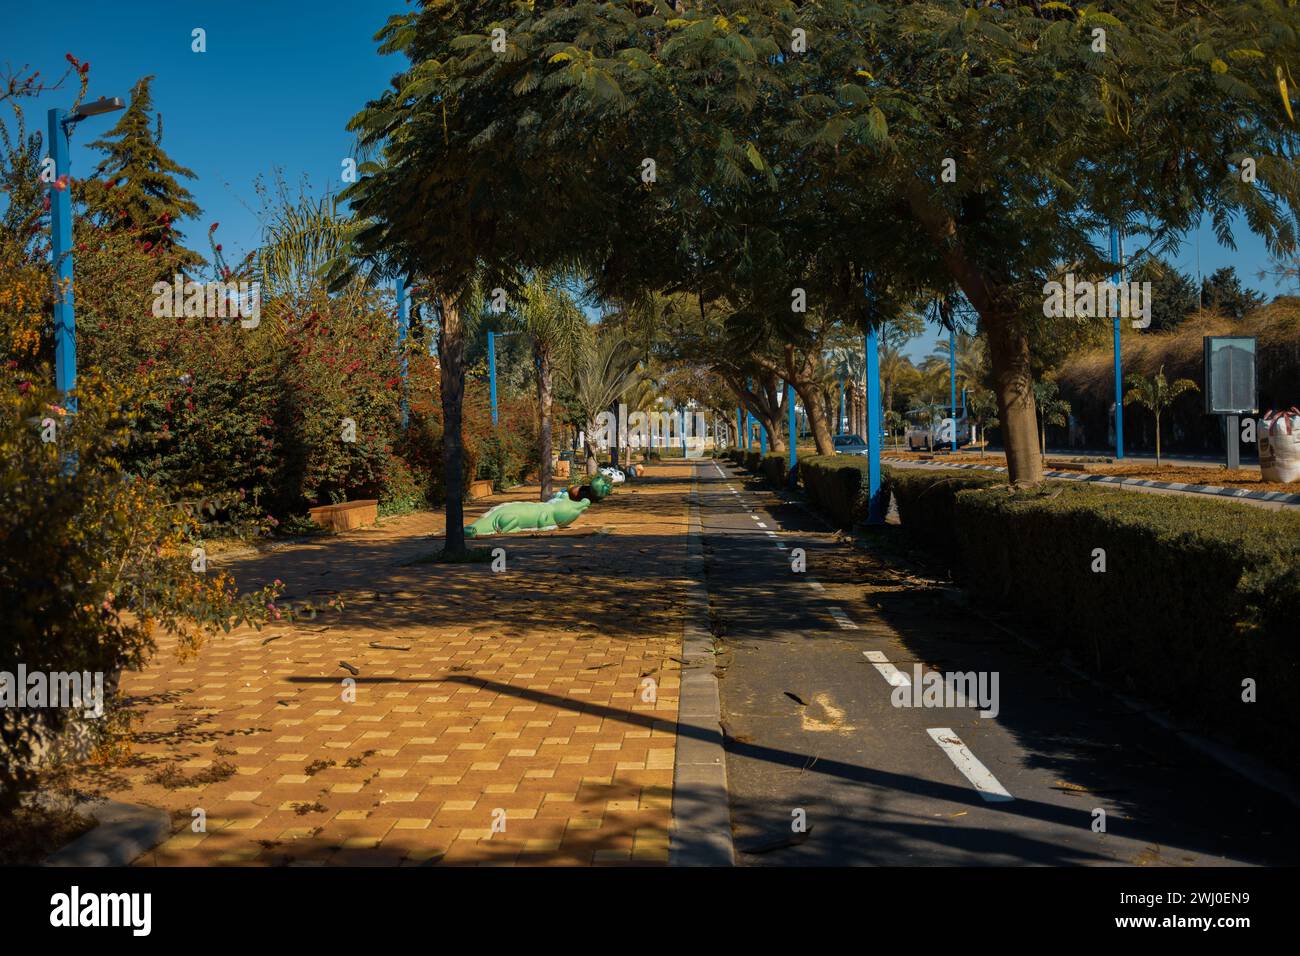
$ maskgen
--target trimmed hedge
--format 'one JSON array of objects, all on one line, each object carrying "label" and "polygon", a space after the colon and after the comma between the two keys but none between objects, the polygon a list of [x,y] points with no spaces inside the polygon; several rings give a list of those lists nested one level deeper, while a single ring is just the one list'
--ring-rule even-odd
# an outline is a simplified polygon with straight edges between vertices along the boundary
[{"label": "trimmed hedge", "polygon": [[[1032,492],[1013,492],[1007,488],[949,491],[950,485],[930,498],[952,501],[961,578],[980,599],[1019,614],[1040,627],[1038,641],[1072,653],[1080,665],[1211,732],[1228,735],[1238,746],[1284,756],[1293,763],[1300,752],[1300,667],[1297,663],[1296,636],[1300,631],[1300,514],[1267,511],[1248,506],[1088,487],[1054,487]],[[1242,702],[1244,679],[1256,681],[1258,703]],[[1105,572],[1093,571],[1100,554],[1104,550]]]},{"label": "trimmed hedge", "polygon": [[[850,529],[857,523],[867,518],[867,494],[869,475],[867,459],[859,456],[840,455],[814,456],[798,458],[798,476],[810,504],[844,530]],[[886,491],[888,487],[890,471],[883,470]]]},{"label": "trimmed hedge", "polygon": [[760,464],[760,474],[765,483],[776,488],[786,488],[789,483],[789,457],[788,452],[769,452],[762,460]]},{"label": "trimmed hedge", "polygon": [[968,489],[1006,487],[1006,478],[1000,475],[959,470],[905,469],[890,469],[889,488],[896,502],[900,520],[918,542],[934,551],[943,558],[951,571],[956,567],[959,558],[953,533],[957,493]]}]

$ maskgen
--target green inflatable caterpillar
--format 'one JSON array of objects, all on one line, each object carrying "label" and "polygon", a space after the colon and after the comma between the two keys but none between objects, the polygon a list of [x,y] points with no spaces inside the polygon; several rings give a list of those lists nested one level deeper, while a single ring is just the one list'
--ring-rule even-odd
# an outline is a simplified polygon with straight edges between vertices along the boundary
[{"label": "green inflatable caterpillar", "polygon": [[495,506],[464,530],[466,537],[474,537],[532,531],[543,531],[566,527],[578,518],[591,504],[590,500],[573,501],[563,492],[546,502],[509,502]]}]

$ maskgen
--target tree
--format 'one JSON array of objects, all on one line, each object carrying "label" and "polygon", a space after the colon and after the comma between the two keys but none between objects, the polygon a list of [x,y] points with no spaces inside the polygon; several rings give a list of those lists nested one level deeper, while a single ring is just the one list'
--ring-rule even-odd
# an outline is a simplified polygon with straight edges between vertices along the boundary
[{"label": "tree", "polygon": [[569,383],[573,393],[573,401],[585,431],[586,466],[588,474],[594,473],[598,466],[593,436],[599,427],[598,416],[609,409],[619,396],[634,384],[641,358],[632,342],[615,329],[591,330],[576,357],[569,375]]},{"label": "tree", "polygon": [[587,329],[587,320],[573,299],[558,280],[563,277],[549,277],[539,274],[531,279],[525,289],[518,316],[521,330],[531,339],[537,372],[536,379],[540,420],[540,500],[548,501],[552,493],[552,418],[554,365],[557,357],[568,357],[577,350]]},{"label": "tree", "polygon": [[[976,311],[987,341],[1013,484],[1035,484],[1042,468],[1033,391],[1035,330],[1042,327],[1044,283],[1067,267],[1084,277],[1108,275],[1116,266],[1096,241],[1114,221],[1158,244],[1184,233],[1207,211],[1225,243],[1239,211],[1272,250],[1294,248],[1300,185],[1289,158],[1299,142],[1281,69],[1300,52],[1300,8],[1259,0],[1232,4],[1116,0],[1104,9],[1024,2],[972,5],[961,0],[893,4],[840,0],[798,6],[761,2],[709,5],[587,4],[549,8],[500,2],[445,2],[389,20],[383,49],[406,51],[414,64],[363,116],[370,137],[390,137],[388,165],[365,175],[356,192],[386,195],[374,235],[447,278],[468,274],[472,265],[507,278],[522,264],[582,262],[607,298],[657,291],[692,291],[704,302],[728,299],[742,348],[765,343],[819,353],[818,315],[861,330],[887,321],[895,303],[960,292]],[[812,417],[819,448],[829,433],[809,390],[813,365],[798,361],[777,371],[792,379]],[[795,25],[815,39],[815,56],[789,50]],[[1232,175],[1244,155],[1256,160],[1254,182]],[[554,229],[562,220],[583,222],[582,230]],[[790,306],[801,289],[809,309]]]},{"label": "tree", "polygon": [[[1231,243],[1231,219],[1240,211],[1270,249],[1294,249],[1300,182],[1290,158],[1299,144],[1284,69],[1300,50],[1300,9],[1263,0],[1247,0],[1230,7],[1208,2],[1170,4],[1136,0],[1093,6],[1029,3],[972,4],[950,0],[889,5],[845,1],[801,8],[800,17],[818,17],[816,69],[829,81],[800,97],[790,133],[854,182],[839,181],[844,192],[871,198],[874,211],[860,220],[891,223],[884,237],[865,236],[875,270],[940,282],[932,267],[949,277],[978,313],[988,341],[1012,483],[1033,484],[1042,478],[1033,397],[1032,333],[1043,317],[1043,285],[1065,265],[1083,277],[1104,277],[1115,269],[1095,240],[1115,221],[1162,244],[1186,232],[1208,211],[1221,242]],[[1253,183],[1236,174],[1245,156],[1257,158]]]},{"label": "tree", "polygon": [[1061,427],[1068,425],[1068,418],[1072,409],[1071,403],[1058,396],[1059,387],[1055,381],[1045,380],[1033,384],[1034,397],[1039,419],[1040,454],[1046,456],[1046,427],[1050,425]]},{"label": "tree", "polygon": [[192,171],[175,163],[162,149],[162,118],[158,113],[151,130],[149,114],[152,108],[150,86],[154,76],[145,76],[133,86],[129,106],[106,136],[89,144],[107,155],[83,186],[83,196],[88,212],[96,221],[114,231],[128,231],[143,247],[157,251],[162,275],[204,263],[204,257],[182,245],[183,235],[175,224],[182,218],[199,216],[200,209],[190,193],[175,177],[196,178]]},{"label": "tree", "polygon": [[980,451],[980,458],[984,457],[987,445],[987,429],[991,427],[997,427],[999,423],[997,417],[997,398],[991,389],[981,387],[969,392],[967,408],[968,417],[975,425],[979,431]]},{"label": "tree", "polygon": [[1131,271],[1130,277],[1133,282],[1150,282],[1152,291],[1150,332],[1167,332],[1173,330],[1198,308],[1198,292],[1194,279],[1178,270],[1166,260],[1158,256],[1150,256],[1142,259]]},{"label": "tree", "polygon": [[1239,320],[1249,312],[1261,305],[1265,300],[1263,296],[1253,290],[1244,288],[1233,266],[1227,266],[1217,270],[1202,281],[1201,298],[1203,307],[1219,312],[1234,319]]},{"label": "tree", "polygon": [[1166,381],[1162,365],[1155,376],[1147,377],[1133,375],[1128,378],[1129,389],[1123,400],[1125,405],[1138,404],[1150,410],[1155,418],[1156,468],[1160,468],[1161,440],[1161,417],[1165,409],[1184,393],[1200,390],[1196,384],[1188,379],[1180,379],[1170,383]]}]

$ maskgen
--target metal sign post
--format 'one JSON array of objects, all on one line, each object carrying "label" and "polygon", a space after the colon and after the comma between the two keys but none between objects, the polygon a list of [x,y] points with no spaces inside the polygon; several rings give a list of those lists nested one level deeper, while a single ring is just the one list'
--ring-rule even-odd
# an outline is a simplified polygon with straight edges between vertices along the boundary
[{"label": "metal sign post", "polygon": [[1240,467],[1240,415],[1254,415],[1258,409],[1256,365],[1256,338],[1244,336],[1205,336],[1204,341],[1204,370],[1206,414],[1225,417],[1225,438],[1227,466],[1234,470]]}]

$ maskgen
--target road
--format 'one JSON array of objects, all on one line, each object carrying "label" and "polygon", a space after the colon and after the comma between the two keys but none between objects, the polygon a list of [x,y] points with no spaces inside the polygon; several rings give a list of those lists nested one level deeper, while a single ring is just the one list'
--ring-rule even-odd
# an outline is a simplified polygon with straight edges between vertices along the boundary
[{"label": "road", "polygon": [[[1228,771],[1104,693],[975,615],[943,590],[917,582],[898,561],[851,546],[805,509],[744,481],[724,462],[695,465],[712,625],[719,642],[718,663],[733,832],[739,865],[1138,865],[1205,866],[1300,863],[1300,838],[1289,801]],[[998,677],[998,715],[985,719],[972,707],[894,707],[890,695],[919,662],[941,672],[975,672]],[[806,550],[807,571],[791,570],[796,547]],[[1097,832],[1098,811],[1104,811],[1105,832]]]}]

